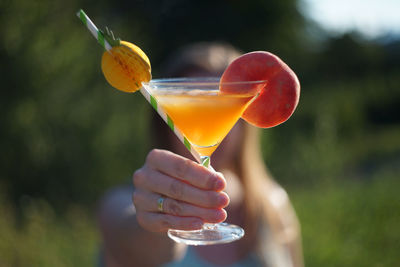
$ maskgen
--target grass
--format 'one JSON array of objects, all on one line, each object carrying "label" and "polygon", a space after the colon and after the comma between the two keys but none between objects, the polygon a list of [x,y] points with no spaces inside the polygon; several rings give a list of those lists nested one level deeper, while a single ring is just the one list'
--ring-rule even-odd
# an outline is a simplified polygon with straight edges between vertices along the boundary
[{"label": "grass", "polygon": [[299,190],[291,195],[300,220],[302,225],[304,253],[306,266],[386,266],[400,266],[400,259],[399,255],[400,247],[400,199],[398,191],[400,187],[400,177],[395,173],[378,173],[370,180],[365,181],[357,180],[342,181],[323,187],[318,187]]},{"label": "grass", "polygon": [[96,259],[98,239],[94,222],[80,207],[71,207],[63,216],[56,216],[52,209],[45,201],[24,199],[24,208],[18,216],[15,210],[9,205],[3,201],[0,204],[0,267],[37,266],[45,267],[82,266],[94,266]]},{"label": "grass", "polygon": [[[322,183],[313,187],[296,187],[288,190],[296,209],[302,225],[303,243],[305,262],[307,267],[320,266],[377,266],[400,266],[399,254],[400,248],[400,198],[397,191],[400,186],[400,180],[396,172],[386,172],[380,171],[367,180],[353,179],[341,179],[331,183]],[[3,200],[0,204],[0,267],[19,266],[41,266],[45,267],[80,266],[95,266],[99,240],[95,224],[91,214],[86,213],[84,208],[72,207],[63,215],[56,215],[48,203],[42,200],[25,198],[22,202],[24,209],[19,213]]]}]

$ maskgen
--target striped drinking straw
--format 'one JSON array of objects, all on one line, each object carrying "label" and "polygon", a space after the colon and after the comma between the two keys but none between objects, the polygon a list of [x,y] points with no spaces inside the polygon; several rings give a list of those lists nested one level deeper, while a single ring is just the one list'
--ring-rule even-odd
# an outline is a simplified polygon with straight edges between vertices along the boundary
[{"label": "striped drinking straw", "polygon": [[[187,138],[186,138],[168,115],[157,102],[156,98],[152,95],[142,86],[140,89],[140,91],[145,98],[157,112],[179,139],[191,153],[197,161],[201,163],[203,166],[211,168],[210,163],[210,157],[201,157],[195,149],[191,145]],[[77,13],[77,15],[83,23],[88,29],[96,39],[98,42],[105,50],[110,51],[112,47],[107,41],[104,36],[104,35],[95,25],[85,13],[81,8]]]}]

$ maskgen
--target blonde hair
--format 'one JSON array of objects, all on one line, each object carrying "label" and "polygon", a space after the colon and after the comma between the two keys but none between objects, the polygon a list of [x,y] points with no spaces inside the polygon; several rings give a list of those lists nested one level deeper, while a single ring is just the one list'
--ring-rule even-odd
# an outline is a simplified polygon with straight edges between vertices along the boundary
[{"label": "blonde hair", "polygon": [[[246,123],[243,123],[243,136],[239,150],[234,160],[238,169],[238,173],[243,186],[244,193],[245,217],[244,226],[246,234],[242,242],[242,250],[245,254],[254,248],[265,266],[303,266],[300,232],[300,226],[294,210],[284,189],[273,180],[264,163],[260,148],[260,133],[258,129]],[[166,77],[173,77],[182,76],[191,71],[202,70],[219,77],[232,60],[242,54],[232,46],[225,43],[197,43],[178,50],[164,66]],[[156,114],[153,127],[158,127],[156,133],[165,136],[163,132],[159,127],[165,124],[156,119]],[[170,148],[167,143],[163,147]]]},{"label": "blonde hair", "polygon": [[280,185],[276,183],[268,171],[263,161],[260,146],[260,130],[246,123],[244,127],[244,137],[242,140],[239,162],[240,170],[240,174],[242,178],[245,195],[244,203],[245,205],[245,224],[246,234],[249,241],[256,240],[255,248],[257,253],[267,266],[303,266],[300,227],[297,217],[286,192]]}]

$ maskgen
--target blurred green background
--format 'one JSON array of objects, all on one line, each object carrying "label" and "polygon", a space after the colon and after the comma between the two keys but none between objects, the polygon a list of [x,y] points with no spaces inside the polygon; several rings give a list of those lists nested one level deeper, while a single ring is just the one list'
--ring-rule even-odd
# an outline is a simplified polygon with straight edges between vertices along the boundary
[{"label": "blurred green background", "polygon": [[302,224],[304,253],[306,266],[400,266],[400,197],[397,191],[400,186],[400,39],[393,36],[367,38],[357,31],[331,35],[300,12],[305,3],[294,0],[268,1],[262,0],[232,1],[216,0],[191,1],[177,0],[96,1],[4,0],[0,2],[0,60],[1,86],[0,109],[0,266],[94,266],[100,241],[96,228],[95,213],[98,198],[111,186],[129,181],[131,175],[143,162],[149,144],[146,134],[150,107],[139,94],[126,94],[110,88],[101,74],[100,65],[102,50],[75,15],[79,8],[83,8],[99,27],[109,26],[119,36],[140,46],[151,59],[154,77],[159,77],[161,62],[178,48],[191,42],[216,40],[229,42],[243,51],[266,50],[279,55],[297,73],[302,85],[301,99],[297,110],[290,120],[281,126],[263,131],[263,151],[266,162],[274,176],[288,191]]}]

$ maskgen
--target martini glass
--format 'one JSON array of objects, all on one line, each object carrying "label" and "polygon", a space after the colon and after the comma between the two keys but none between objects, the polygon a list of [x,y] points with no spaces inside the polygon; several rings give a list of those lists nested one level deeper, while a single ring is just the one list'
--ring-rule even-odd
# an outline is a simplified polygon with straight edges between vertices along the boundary
[{"label": "martini glass", "polygon": [[[158,105],[160,105],[173,123],[174,127],[178,128],[191,145],[185,144],[188,149],[193,149],[197,152],[200,163],[209,168],[212,168],[210,164],[210,157],[241,116],[247,107],[256,96],[260,88],[265,87],[265,81],[237,82],[227,83],[221,84],[219,78],[176,78],[174,79],[155,79],[147,83],[143,83],[144,88],[156,99]],[[237,240],[244,236],[244,231],[241,227],[227,223],[213,224],[206,223],[201,230],[188,231],[176,229],[168,229],[168,236],[177,242],[181,242],[190,245],[205,245],[227,243]],[[231,93],[223,93],[219,90],[223,85]]]}]

